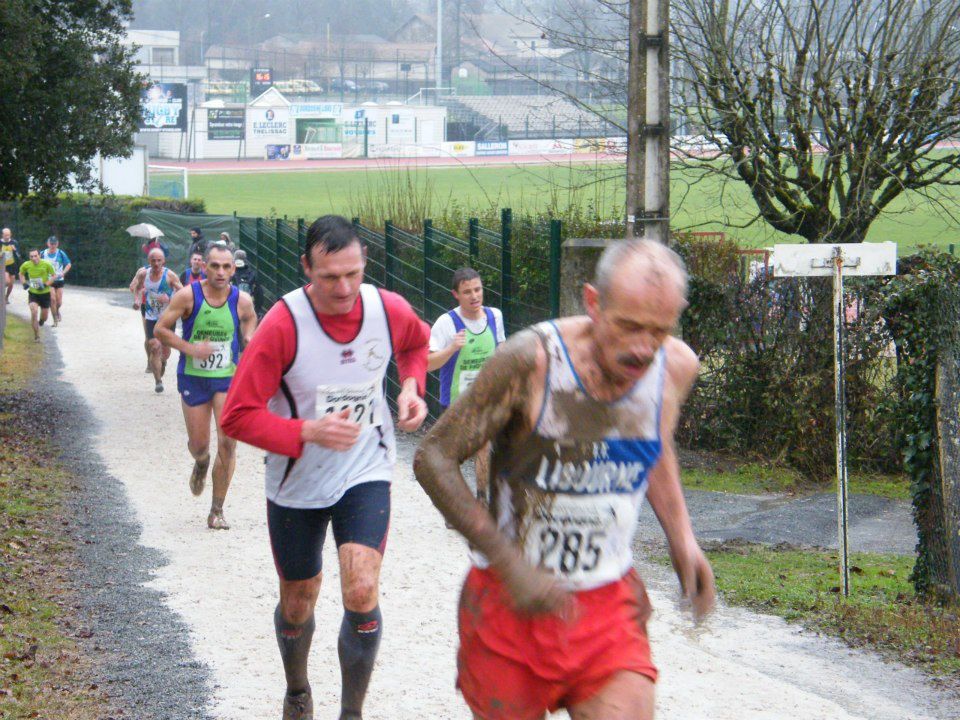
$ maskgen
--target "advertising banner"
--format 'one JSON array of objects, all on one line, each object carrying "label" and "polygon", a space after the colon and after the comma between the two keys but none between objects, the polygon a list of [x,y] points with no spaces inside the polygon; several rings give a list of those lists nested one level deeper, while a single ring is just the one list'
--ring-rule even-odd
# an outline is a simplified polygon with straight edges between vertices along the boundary
[{"label": "advertising banner", "polygon": [[564,155],[571,154],[574,150],[574,143],[572,139],[538,139],[536,140],[513,140],[509,141],[509,153],[511,156],[516,155]]},{"label": "advertising banner", "polygon": [[273,77],[272,68],[260,67],[262,68],[251,68],[250,92],[252,97],[256,98],[268,89],[273,86]]},{"label": "advertising banner", "polygon": [[234,109],[212,108],[207,110],[207,139],[212,141],[219,140],[234,140],[238,141],[243,139],[245,110],[241,109]]},{"label": "advertising banner", "polygon": [[338,159],[343,157],[343,147],[342,143],[302,143],[293,145],[293,159],[300,160],[331,159]]},{"label": "advertising banner", "polygon": [[141,109],[141,116],[139,126],[140,131],[153,131],[186,132],[187,124],[187,85],[180,83],[155,83],[145,86],[141,91],[140,103]]},{"label": "advertising banner", "polygon": [[266,152],[266,159],[271,160],[287,160],[290,158],[291,146],[288,144],[268,144],[265,146]]},{"label": "advertising banner", "polygon": [[340,119],[343,113],[343,104],[334,102],[327,102],[323,103],[295,103],[290,106],[290,113],[292,118],[333,118]]},{"label": "advertising banner", "polygon": [[445,142],[441,144],[442,154],[449,157],[473,157],[475,154],[475,149],[476,143],[472,141],[460,141],[456,142]]},{"label": "advertising banner", "polygon": [[436,146],[426,146],[411,144],[381,143],[370,143],[368,147],[368,157],[373,158],[414,158],[437,157],[442,155],[441,148]]},{"label": "advertising banner", "polygon": [[509,145],[508,141],[477,141],[475,145],[475,156],[504,156],[509,154]]},{"label": "advertising banner", "polygon": [[284,107],[266,108],[248,108],[247,126],[247,141],[288,139],[290,126],[289,109]]}]

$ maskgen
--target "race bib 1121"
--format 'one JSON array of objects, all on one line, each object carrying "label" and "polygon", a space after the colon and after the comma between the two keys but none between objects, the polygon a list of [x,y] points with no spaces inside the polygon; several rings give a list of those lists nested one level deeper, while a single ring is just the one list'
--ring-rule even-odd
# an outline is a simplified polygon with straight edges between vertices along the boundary
[{"label": "race bib 1121", "polygon": [[382,425],[381,407],[382,403],[381,385],[377,380],[366,383],[339,385],[319,385],[316,389],[316,419],[321,418],[325,415],[349,410],[351,420],[360,424],[362,428],[377,427]]}]

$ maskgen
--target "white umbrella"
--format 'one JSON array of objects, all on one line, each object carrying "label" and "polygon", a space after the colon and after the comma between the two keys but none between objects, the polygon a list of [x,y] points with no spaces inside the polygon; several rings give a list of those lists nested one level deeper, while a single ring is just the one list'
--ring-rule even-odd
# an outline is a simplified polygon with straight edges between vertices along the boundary
[{"label": "white umbrella", "polygon": [[125,229],[131,236],[151,240],[165,236],[163,232],[153,224],[145,223],[140,223],[129,227]]}]

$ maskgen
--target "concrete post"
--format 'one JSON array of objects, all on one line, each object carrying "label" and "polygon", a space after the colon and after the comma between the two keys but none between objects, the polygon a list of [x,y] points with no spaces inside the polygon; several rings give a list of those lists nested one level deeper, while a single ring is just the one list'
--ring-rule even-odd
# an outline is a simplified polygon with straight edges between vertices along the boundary
[{"label": "concrete post", "polygon": [[584,283],[592,281],[597,262],[602,252],[612,240],[599,238],[570,238],[563,243],[561,261],[560,302],[560,316],[580,315],[585,313],[582,301],[582,290]]}]

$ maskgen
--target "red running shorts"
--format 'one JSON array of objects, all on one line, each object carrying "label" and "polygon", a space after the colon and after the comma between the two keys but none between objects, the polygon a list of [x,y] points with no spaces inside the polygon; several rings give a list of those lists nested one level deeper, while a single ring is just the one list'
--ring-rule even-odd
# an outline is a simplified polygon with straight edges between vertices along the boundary
[{"label": "red running shorts", "polygon": [[474,713],[485,720],[541,720],[545,712],[578,705],[595,695],[620,671],[636,672],[656,682],[658,672],[652,662],[645,626],[652,610],[644,585],[634,571],[607,585],[574,594],[574,611],[568,620],[556,614],[529,616],[514,611],[506,587],[491,570],[472,568],[465,581],[459,607],[458,687]]}]

